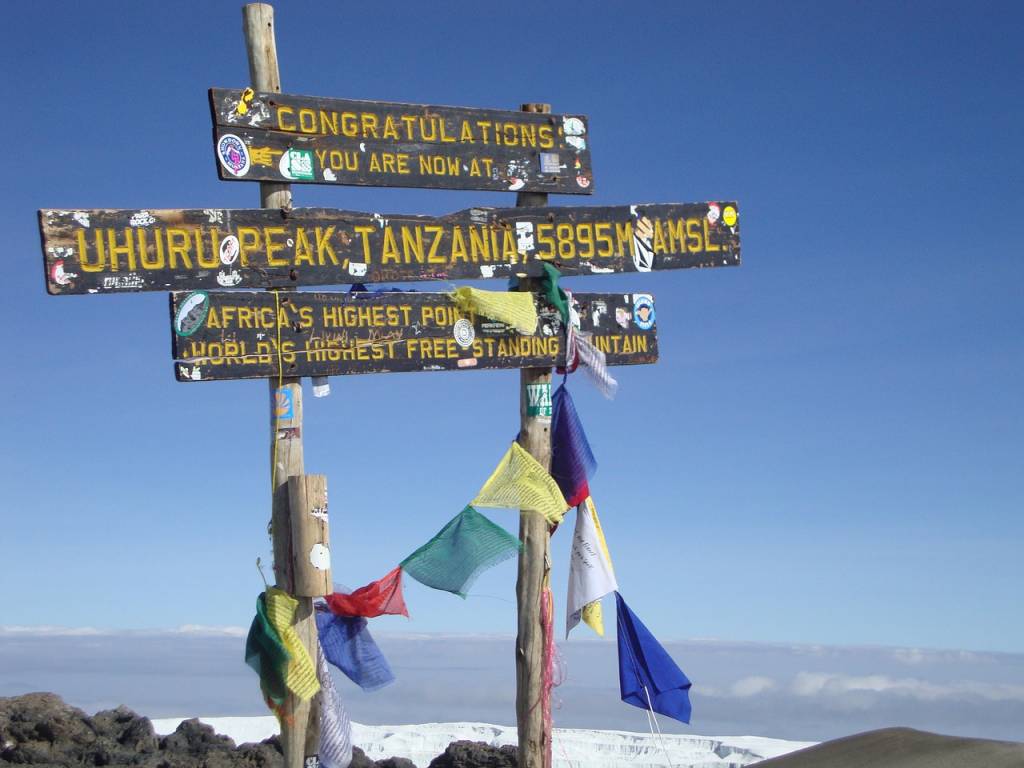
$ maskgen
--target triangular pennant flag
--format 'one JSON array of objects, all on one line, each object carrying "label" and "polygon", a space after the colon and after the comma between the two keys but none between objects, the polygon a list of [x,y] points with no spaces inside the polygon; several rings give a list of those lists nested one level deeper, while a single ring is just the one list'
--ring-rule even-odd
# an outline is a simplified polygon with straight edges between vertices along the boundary
[{"label": "triangular pennant flag", "polygon": [[538,316],[532,294],[527,292],[502,292],[482,290],[470,287],[459,287],[449,295],[463,312],[484,317],[502,322],[515,328],[521,335],[535,335],[538,323]]},{"label": "triangular pennant flag", "polygon": [[298,606],[298,601],[283,591],[274,587],[269,587],[266,591],[267,618],[279,636],[290,657],[284,677],[286,687],[302,700],[308,700],[320,689],[312,659],[293,626],[293,619]]},{"label": "triangular pennant flag", "polygon": [[351,722],[334,684],[323,650],[318,647],[317,672],[323,693],[320,702],[320,731],[318,755],[321,768],[349,768],[352,758]]},{"label": "triangular pennant flag", "polygon": [[584,606],[595,602],[617,589],[617,584],[606,549],[602,544],[594,519],[597,511],[583,503],[578,507],[575,531],[571,548],[569,581],[568,586],[566,636],[579,623]]},{"label": "triangular pennant flag", "polygon": [[471,506],[467,506],[441,529],[435,536],[403,561],[400,565],[406,573],[429,587],[454,593],[465,598],[469,588],[481,572],[509,558],[519,551],[521,544],[517,538],[482,515]]},{"label": "triangular pennant flag", "polygon": [[552,399],[551,448],[551,475],[557,483],[569,507],[579,506],[589,495],[589,479],[596,472],[597,465],[570,394],[564,383],[557,388]]},{"label": "triangular pennant flag", "polygon": [[333,613],[343,616],[360,616],[370,618],[385,614],[408,615],[401,588],[401,567],[396,567],[382,578],[358,589],[350,594],[335,593],[325,597],[325,601]]},{"label": "triangular pennant flag", "polygon": [[626,703],[671,717],[684,723],[690,723],[691,705],[689,699],[690,681],[639,619],[628,607],[616,591],[619,670],[621,699]]},{"label": "triangular pennant flag", "polygon": [[259,675],[262,692],[270,704],[280,706],[285,700],[287,693],[285,675],[290,657],[280,637],[267,618],[266,595],[262,592],[257,599],[257,612],[252,622],[247,638],[245,652],[245,662]]},{"label": "triangular pennant flag", "polygon": [[[599,636],[604,637],[603,611],[600,599],[585,605],[582,610],[582,621],[592,628]],[[613,574],[614,570],[610,554],[599,518],[592,498],[588,497],[584,503],[592,518],[603,553]]]},{"label": "triangular pennant flag", "polygon": [[511,508],[541,513],[552,524],[560,523],[567,506],[557,484],[544,468],[524,449],[517,442],[513,443],[475,498],[470,502],[472,506],[506,508]]},{"label": "triangular pennant flag", "polygon": [[395,678],[389,665],[367,629],[367,620],[362,617],[349,617],[339,616],[320,606],[315,614],[320,644],[328,661],[338,667],[347,677],[366,691],[377,690],[393,682]]},{"label": "triangular pennant flag", "polygon": [[604,637],[604,628],[602,604],[600,600],[596,600],[589,603],[584,606],[581,612],[581,619],[587,625],[600,637]]}]

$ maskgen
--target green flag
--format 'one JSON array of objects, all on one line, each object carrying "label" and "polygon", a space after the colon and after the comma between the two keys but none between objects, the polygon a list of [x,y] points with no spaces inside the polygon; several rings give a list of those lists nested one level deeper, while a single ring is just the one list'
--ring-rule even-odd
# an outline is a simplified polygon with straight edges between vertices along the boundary
[{"label": "green flag", "polygon": [[285,681],[285,674],[290,660],[290,656],[277,632],[270,623],[267,614],[265,593],[261,593],[258,598],[256,615],[251,625],[247,639],[245,653],[245,661],[259,676],[263,693],[270,702],[279,706],[284,702],[287,692]]},{"label": "green flag", "polygon": [[467,506],[441,529],[433,538],[399,564],[405,572],[425,585],[437,589],[451,592],[465,598],[469,588],[481,572],[509,558],[522,547],[517,538],[479,513],[471,506]]}]

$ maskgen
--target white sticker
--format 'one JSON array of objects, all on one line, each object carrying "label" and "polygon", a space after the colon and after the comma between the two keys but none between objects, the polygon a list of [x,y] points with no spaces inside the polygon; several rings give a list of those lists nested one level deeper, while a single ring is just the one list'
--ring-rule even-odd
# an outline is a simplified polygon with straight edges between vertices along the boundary
[{"label": "white sticker", "polygon": [[217,142],[217,156],[222,167],[232,175],[238,177],[244,176],[250,168],[250,159],[248,149],[242,139],[233,134],[224,134]]},{"label": "white sticker", "polygon": [[365,263],[353,262],[349,262],[348,269],[349,274],[353,276],[360,277],[365,276],[367,272],[367,266]]},{"label": "white sticker", "polygon": [[219,254],[220,260],[224,265],[229,266],[233,264],[237,259],[240,251],[238,238],[233,235],[228,235],[222,239],[219,248]]},{"label": "white sticker", "polygon": [[475,330],[472,323],[467,318],[460,318],[453,324],[453,334],[456,342],[464,349],[469,348],[472,344],[475,338]]},{"label": "white sticker", "polygon": [[242,276],[238,270],[232,270],[228,272],[220,270],[216,278],[218,284],[223,287],[233,287],[238,285],[242,281]]},{"label": "white sticker", "polygon": [[309,556],[310,563],[318,570],[329,570],[331,566],[330,550],[325,545],[318,543],[313,545],[310,551]]},{"label": "white sticker", "polygon": [[586,131],[585,125],[579,117],[563,117],[563,129],[566,136],[582,136]]}]

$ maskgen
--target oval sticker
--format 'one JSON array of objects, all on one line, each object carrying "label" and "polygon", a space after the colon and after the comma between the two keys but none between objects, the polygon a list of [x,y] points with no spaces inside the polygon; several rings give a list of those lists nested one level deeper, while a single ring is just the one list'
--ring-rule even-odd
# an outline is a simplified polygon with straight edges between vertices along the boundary
[{"label": "oval sticker", "polygon": [[206,292],[198,291],[188,295],[179,307],[174,318],[174,330],[177,335],[185,337],[191,336],[204,324],[209,308],[209,298]]}]

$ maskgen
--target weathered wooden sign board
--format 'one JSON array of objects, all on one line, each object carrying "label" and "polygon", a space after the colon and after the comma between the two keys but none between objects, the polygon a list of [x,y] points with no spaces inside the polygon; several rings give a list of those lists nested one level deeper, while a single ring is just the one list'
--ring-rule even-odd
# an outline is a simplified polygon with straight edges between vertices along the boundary
[{"label": "weathered wooden sign board", "polygon": [[[172,351],[179,382],[283,376],[321,376],[408,371],[467,370],[553,366],[564,362],[562,322],[557,310],[536,296],[539,324],[534,335],[522,335],[501,322],[463,313],[445,293],[346,293],[292,292],[284,294],[240,291],[176,292],[171,295]],[[580,333],[590,334],[593,345],[605,353],[609,365],[654,363],[658,357],[654,301],[649,294],[572,294],[580,320]]]},{"label": "weathered wooden sign board", "polygon": [[548,261],[566,275],[577,275],[735,265],[741,262],[737,203],[719,202],[621,206],[614,207],[476,208],[440,217],[361,213],[319,208],[278,209],[108,210],[41,210],[39,215],[47,288],[51,294],[109,293],[132,291],[270,287],[435,280],[502,278],[515,274],[538,276],[541,262]]},{"label": "weathered wooden sign board", "polygon": [[504,191],[534,191],[569,194],[591,194],[593,190],[587,118],[579,115],[556,115],[469,108],[350,100],[237,90],[210,89],[210,102],[214,125],[214,149],[220,179],[229,180]]}]

